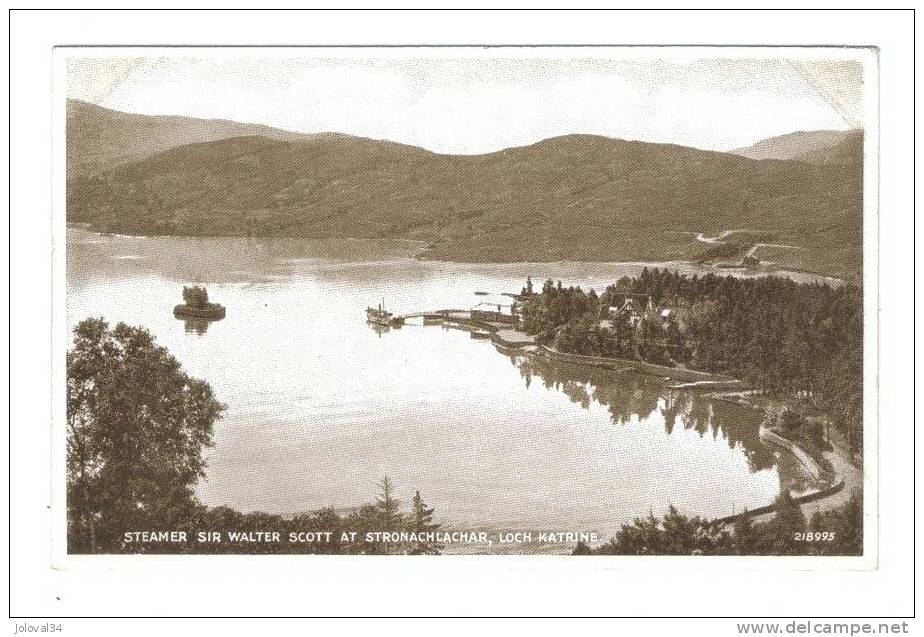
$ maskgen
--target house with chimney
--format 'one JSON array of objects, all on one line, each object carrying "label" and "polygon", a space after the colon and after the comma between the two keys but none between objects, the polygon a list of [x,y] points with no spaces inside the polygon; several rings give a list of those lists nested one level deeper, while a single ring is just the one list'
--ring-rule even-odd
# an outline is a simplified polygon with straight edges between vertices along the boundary
[{"label": "house with chimney", "polygon": [[645,314],[655,309],[651,295],[631,293],[618,293],[611,296],[609,305],[604,307],[602,320],[611,323],[618,320],[625,321],[634,328],[638,328]]}]

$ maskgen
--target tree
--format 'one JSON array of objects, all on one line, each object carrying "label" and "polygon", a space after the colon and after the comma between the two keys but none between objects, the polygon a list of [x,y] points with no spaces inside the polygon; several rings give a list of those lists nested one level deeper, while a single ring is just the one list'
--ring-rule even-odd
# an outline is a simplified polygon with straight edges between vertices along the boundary
[{"label": "tree", "polygon": [[379,516],[382,531],[393,531],[398,529],[401,525],[401,516],[399,510],[400,502],[393,496],[393,485],[388,477],[385,475],[379,484],[380,491],[377,499],[376,506]]},{"label": "tree", "polygon": [[226,407],[216,400],[208,383],[185,375],[178,361],[144,329],[119,323],[112,330],[103,319],[87,319],[76,325],[73,348],[67,353],[67,483],[68,545],[70,552],[109,552],[120,549],[120,538],[125,529],[169,529],[197,506],[193,493],[195,482],[204,475],[203,449],[212,446],[212,426]]},{"label": "tree", "polygon": [[784,489],[778,497],[774,505],[775,515],[776,522],[784,529],[794,531],[800,531],[804,529],[806,524],[806,520],[798,503],[797,504],[788,491]]},{"label": "tree", "polygon": [[733,527],[733,533],[738,554],[745,555],[754,553],[755,535],[751,516],[746,511],[735,520]]},{"label": "tree", "polygon": [[593,555],[593,550],[584,542],[580,540],[573,550],[571,554],[576,556]]},{"label": "tree", "polygon": [[812,548],[819,552],[836,555],[863,555],[863,507],[862,496],[859,491],[853,491],[849,499],[839,507],[827,511],[814,513],[809,528],[811,532],[827,533],[835,539],[830,542],[816,543]]},{"label": "tree", "polygon": [[765,540],[762,547],[762,552],[774,554],[796,554],[805,552],[805,547],[798,544],[795,539],[796,533],[804,531],[806,527],[806,519],[798,503],[793,499],[788,490],[784,489],[780,494],[774,504],[774,518],[764,525],[763,533]]},{"label": "tree", "polygon": [[185,303],[191,307],[198,308],[203,308],[209,305],[209,299],[207,289],[205,286],[196,286],[184,286],[183,291],[183,298]]},{"label": "tree", "polygon": [[531,296],[533,293],[533,285],[530,276],[527,276],[526,284],[523,292],[525,296]]},{"label": "tree", "polygon": [[[418,534],[422,534],[434,531],[440,528],[440,524],[434,523],[433,520],[434,509],[427,507],[418,490],[415,495],[412,501],[412,512],[409,525],[409,530]],[[411,552],[413,554],[438,554],[443,547],[436,543],[424,541],[419,538]]]},{"label": "tree", "polygon": [[596,551],[600,554],[631,555],[651,554],[660,555],[721,554],[730,553],[732,537],[717,524],[696,516],[691,518],[679,513],[674,506],[669,506],[668,512],[661,518],[657,518],[651,513],[645,518],[635,518],[631,524],[623,524],[620,530],[610,541]]}]

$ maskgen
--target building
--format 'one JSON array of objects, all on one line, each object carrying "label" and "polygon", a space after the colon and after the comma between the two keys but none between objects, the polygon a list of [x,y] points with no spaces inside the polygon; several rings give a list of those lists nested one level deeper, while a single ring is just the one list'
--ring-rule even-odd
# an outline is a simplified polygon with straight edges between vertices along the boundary
[{"label": "building", "polygon": [[687,325],[688,313],[683,310],[678,310],[678,308],[663,306],[658,309],[658,315],[660,319],[662,328],[666,329],[672,325],[678,329],[681,333],[687,332]]},{"label": "building", "polygon": [[649,295],[643,294],[620,293],[611,296],[610,304],[605,311],[605,319],[611,322],[618,320],[625,320],[633,327],[637,328],[641,323],[642,319],[646,313],[651,311],[654,307],[653,301]]}]

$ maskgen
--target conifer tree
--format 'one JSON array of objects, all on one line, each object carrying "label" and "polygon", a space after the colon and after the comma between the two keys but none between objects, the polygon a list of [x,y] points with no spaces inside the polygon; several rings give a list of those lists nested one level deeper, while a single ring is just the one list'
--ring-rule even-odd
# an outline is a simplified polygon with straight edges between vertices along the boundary
[{"label": "conifer tree", "polygon": [[380,492],[377,499],[376,506],[379,514],[382,527],[381,531],[393,531],[399,529],[401,518],[399,510],[400,502],[394,496],[393,486],[388,476],[384,476],[379,485]]},{"label": "conifer tree", "polygon": [[[418,489],[412,501],[412,512],[409,526],[411,531],[420,534],[435,531],[442,525],[433,522],[434,509],[426,505],[421,496]],[[438,554],[443,547],[436,543],[419,539],[412,550],[412,554]]]}]

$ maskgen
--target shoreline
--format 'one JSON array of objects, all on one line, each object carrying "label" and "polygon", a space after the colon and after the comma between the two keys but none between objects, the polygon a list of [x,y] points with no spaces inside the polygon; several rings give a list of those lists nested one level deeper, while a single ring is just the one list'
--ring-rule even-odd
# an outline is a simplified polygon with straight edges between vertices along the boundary
[{"label": "shoreline", "polygon": [[589,356],[562,352],[545,345],[540,345],[540,350],[558,360],[571,363],[596,367],[617,371],[636,372],[654,376],[671,378],[686,381],[689,387],[675,386],[669,388],[674,389],[694,388],[700,383],[709,383],[708,387],[714,388],[718,385],[745,388],[743,381],[720,374],[691,369],[664,366],[638,360],[610,357]]},{"label": "shoreline", "polygon": [[[604,369],[621,373],[637,373],[660,377],[666,381],[673,378],[687,382],[666,386],[670,390],[699,389],[710,389],[715,392],[704,395],[764,413],[764,409],[743,397],[751,391],[743,381],[725,375],[695,370],[673,368],[629,359],[588,356],[560,352],[548,346],[539,344],[530,336],[529,348],[524,352],[528,355],[541,354],[566,363]],[[821,475],[825,472],[816,458],[796,442],[769,430],[761,425],[759,431],[760,441],[772,445],[792,455],[803,468],[816,482],[826,484],[815,489],[793,496],[793,500],[800,505],[828,501],[828,506],[818,503],[810,513],[828,510],[841,502],[830,502],[831,497],[843,492],[848,493],[862,484],[837,471],[835,466],[845,461],[852,466],[850,459],[842,457],[838,446],[832,444],[832,451],[822,452],[824,459],[831,467],[831,477],[826,481]],[[485,329],[491,331],[491,340],[500,346],[513,351],[523,351],[523,345],[505,346],[496,340],[498,325],[472,319],[451,318],[443,315],[439,323],[448,322],[459,325],[466,329]],[[773,513],[774,502],[749,511],[713,519],[717,524],[728,525],[743,517],[759,518]],[[833,455],[842,462],[831,462],[827,455]],[[516,327],[510,327],[511,331],[527,335]]]},{"label": "shoreline", "polygon": [[[830,451],[819,450],[825,462],[830,465],[833,475],[827,487],[793,497],[808,519],[812,514],[828,511],[842,504],[857,489],[862,495],[863,485],[863,471],[840,445],[832,442]],[[819,472],[818,462],[811,453],[800,446],[796,442],[761,427],[761,440],[782,448],[793,455],[799,463],[805,466],[807,458]],[[714,399],[733,404],[763,413],[764,408],[749,400],[750,389],[710,393],[705,394]],[[772,514],[772,510],[762,512],[763,508],[729,517],[724,523],[733,523],[734,520],[746,515],[757,521]]]},{"label": "shoreline", "polygon": [[[792,496],[798,505],[817,503],[809,513],[825,511],[837,506],[842,498],[829,499],[843,491],[849,495],[855,489],[862,488],[862,470],[849,458],[844,456],[838,445],[831,445],[831,451],[819,451],[830,468],[831,478],[826,480],[822,476],[824,469],[810,451],[805,449],[796,442],[773,432],[760,425],[759,436],[762,442],[772,445],[792,455],[808,474],[825,486]],[[761,412],[765,410],[743,397],[751,391],[742,381],[718,374],[693,370],[682,370],[626,359],[584,356],[559,352],[542,344],[538,350],[555,359],[574,364],[607,369],[620,372],[639,373],[663,377],[696,375],[701,375],[708,378],[676,385],[668,385],[668,389],[689,389],[738,390],[704,394],[708,396]],[[756,509],[712,520],[722,525],[731,524],[743,517],[757,518],[773,513],[773,502]],[[861,473],[858,481],[854,471],[847,471],[844,467],[852,467]],[[736,396],[738,400],[732,400],[730,396]]]},{"label": "shoreline", "polygon": [[794,268],[783,268],[767,271],[727,273],[717,264],[702,263],[692,259],[682,259],[670,258],[633,259],[624,261],[612,260],[579,260],[563,259],[504,261],[489,259],[483,260],[430,258],[425,254],[434,242],[430,240],[395,237],[310,236],[259,235],[239,234],[177,234],[169,233],[133,234],[95,229],[91,222],[66,221],[66,226],[78,228],[96,235],[132,239],[163,238],[186,239],[239,239],[262,240],[296,240],[317,241],[328,240],[397,242],[411,244],[417,249],[407,258],[434,263],[477,265],[512,266],[545,265],[551,264],[570,265],[592,264],[603,267],[612,266],[630,266],[653,267],[670,269],[674,266],[710,271],[718,276],[738,276],[746,278],[773,276],[793,278],[791,275],[816,277],[831,285],[843,285],[855,282],[850,279],[823,272]]},{"label": "shoreline", "polygon": [[[707,389],[716,390],[730,388],[723,383],[734,383],[736,388],[746,389],[742,381],[725,376],[696,370],[679,369],[626,359],[611,359],[610,363],[618,364],[617,371],[631,371],[661,377],[674,377],[678,380],[684,380],[691,384],[684,386],[669,386],[670,389]],[[491,333],[491,340],[497,347],[532,354],[537,353],[535,339],[505,338],[508,331],[512,334],[525,334],[515,329],[513,325],[494,325],[469,319],[468,323],[475,328],[488,329]],[[572,262],[556,261],[551,263],[585,263],[623,265],[630,264],[640,266],[655,264],[640,262]],[[99,233],[86,227],[82,224],[72,224],[88,234],[120,238],[126,235]],[[197,235],[193,237],[182,235],[152,235],[151,237],[163,236],[206,239],[215,237]],[[577,356],[554,351],[549,348],[543,348],[546,352],[560,357],[569,356]],[[572,360],[576,364],[587,364],[595,367],[590,361]],[[281,238],[296,241],[312,239],[299,237]],[[369,241],[366,239],[340,238],[347,241]],[[450,322],[464,324],[464,320],[454,319]],[[659,265],[680,264],[684,262],[667,262]],[[385,239],[385,241],[413,241],[401,239]],[[542,262],[513,262],[520,265]],[[240,237],[233,238],[258,239],[254,237]],[[268,240],[276,240],[276,237],[264,237]],[[146,234],[135,238],[149,238]],[[707,385],[703,383],[715,383]]]}]

